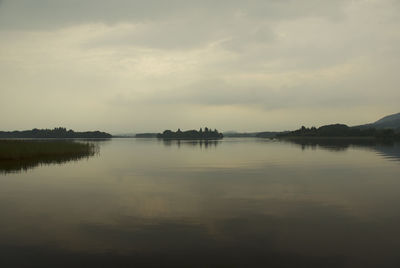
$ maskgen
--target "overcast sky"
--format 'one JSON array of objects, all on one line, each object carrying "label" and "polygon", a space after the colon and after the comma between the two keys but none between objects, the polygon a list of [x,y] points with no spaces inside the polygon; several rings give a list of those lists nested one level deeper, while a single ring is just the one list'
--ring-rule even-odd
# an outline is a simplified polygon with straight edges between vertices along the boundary
[{"label": "overcast sky", "polygon": [[0,130],[64,127],[78,130],[102,130],[114,133],[161,131],[165,129],[189,129],[207,126],[221,130],[253,131],[294,129],[299,127],[341,122],[351,125],[374,121],[385,115],[400,111],[400,0],[231,0],[227,1],[195,0],[132,1],[116,0],[0,0]]}]

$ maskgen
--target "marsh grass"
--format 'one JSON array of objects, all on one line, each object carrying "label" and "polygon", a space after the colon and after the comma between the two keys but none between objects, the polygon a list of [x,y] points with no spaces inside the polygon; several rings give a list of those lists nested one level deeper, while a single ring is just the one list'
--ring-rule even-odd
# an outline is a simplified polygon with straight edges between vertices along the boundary
[{"label": "marsh grass", "polygon": [[76,161],[83,158],[87,158],[94,155],[98,152],[98,146],[92,143],[86,142],[80,142],[64,140],[0,140],[0,172],[7,173],[12,172],[16,172],[29,169],[42,164],[49,164],[58,163],[58,164],[69,161]]}]

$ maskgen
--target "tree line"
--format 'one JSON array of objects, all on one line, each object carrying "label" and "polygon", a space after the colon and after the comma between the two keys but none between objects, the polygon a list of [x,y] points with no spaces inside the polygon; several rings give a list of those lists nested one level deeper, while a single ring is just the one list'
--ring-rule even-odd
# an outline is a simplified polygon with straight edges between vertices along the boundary
[{"label": "tree line", "polygon": [[387,138],[400,138],[400,134],[395,132],[393,129],[381,129],[371,128],[365,129],[353,127],[350,127],[344,124],[334,124],[322,126],[318,128],[314,127],[308,128],[304,126],[297,130],[278,134],[277,137],[364,137]]},{"label": "tree line", "polygon": [[0,131],[0,138],[111,138],[112,136],[111,134],[104,132],[96,131],[76,132],[72,130],[68,130],[62,127],[51,129],[39,129],[35,128],[31,130],[19,131]]}]

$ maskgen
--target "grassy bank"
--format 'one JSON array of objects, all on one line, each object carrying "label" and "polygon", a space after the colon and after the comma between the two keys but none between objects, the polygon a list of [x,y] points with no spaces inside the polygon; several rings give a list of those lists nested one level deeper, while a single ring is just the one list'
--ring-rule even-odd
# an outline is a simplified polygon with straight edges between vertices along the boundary
[{"label": "grassy bank", "polygon": [[91,143],[83,143],[72,141],[48,140],[0,140],[0,171],[5,172],[10,172],[24,170],[43,164],[61,163],[69,161],[78,160],[85,157],[93,156],[98,150],[96,145]]}]

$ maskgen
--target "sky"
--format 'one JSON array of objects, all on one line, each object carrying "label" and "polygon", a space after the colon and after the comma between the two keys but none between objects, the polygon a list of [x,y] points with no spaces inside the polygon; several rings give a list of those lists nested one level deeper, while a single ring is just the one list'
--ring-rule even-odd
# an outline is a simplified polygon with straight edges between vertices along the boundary
[{"label": "sky", "polygon": [[148,0],[144,1],[112,0],[0,0],[0,130],[65,127],[76,130],[100,130],[114,133],[160,132],[166,129],[196,129],[206,126],[224,131],[273,131],[297,129],[301,126],[319,126],[332,123],[355,125],[371,122],[389,114],[400,112],[400,0],[220,0]]}]

